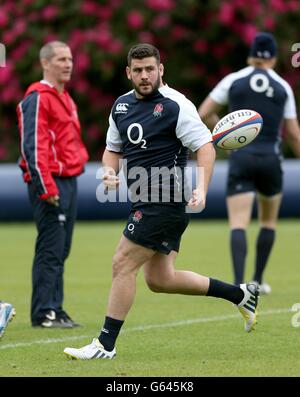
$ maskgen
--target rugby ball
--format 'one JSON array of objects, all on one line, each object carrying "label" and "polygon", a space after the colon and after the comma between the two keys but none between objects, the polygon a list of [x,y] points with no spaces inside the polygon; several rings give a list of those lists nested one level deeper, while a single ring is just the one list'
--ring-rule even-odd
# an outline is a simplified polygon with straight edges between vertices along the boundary
[{"label": "rugby ball", "polygon": [[242,148],[252,142],[261,130],[263,123],[262,117],[257,111],[246,109],[242,109],[230,113],[223,117],[215,126],[212,132],[212,137],[215,145],[220,148],[230,150]]}]

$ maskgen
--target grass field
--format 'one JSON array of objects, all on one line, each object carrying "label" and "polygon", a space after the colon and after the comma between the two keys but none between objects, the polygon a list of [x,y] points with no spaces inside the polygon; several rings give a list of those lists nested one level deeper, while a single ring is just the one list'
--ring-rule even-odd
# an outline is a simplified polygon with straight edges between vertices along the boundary
[{"label": "grass field", "polygon": [[[65,309],[85,327],[68,330],[51,330],[31,328],[29,320],[29,312],[31,289],[31,265],[35,236],[35,228],[31,223],[21,224],[0,224],[1,249],[0,298],[13,303],[18,313],[0,343],[0,376],[33,377],[78,377],[191,376],[300,376],[300,355],[299,344],[300,328],[292,326],[292,306],[300,301],[299,234],[299,220],[291,221],[280,220],[277,237],[265,279],[272,285],[273,291],[271,295],[259,299],[259,323],[255,332],[248,334],[244,333],[242,320],[235,307],[223,300],[211,298],[155,294],[147,289],[141,272],[138,277],[138,289],[135,303],[125,323],[117,344],[117,358],[111,361],[99,360],[84,362],[67,360],[63,354],[65,346],[80,347],[90,342],[92,337],[97,336],[103,321],[111,279],[111,258],[123,227],[123,223],[96,222],[92,223],[77,223],[75,231],[72,253],[66,265],[65,278]],[[176,267],[190,269],[209,276],[231,282],[232,278],[228,242],[228,229],[225,221],[193,221],[185,234]],[[253,268],[254,249],[257,226],[254,222],[249,229],[248,237],[247,280],[251,279]]]}]

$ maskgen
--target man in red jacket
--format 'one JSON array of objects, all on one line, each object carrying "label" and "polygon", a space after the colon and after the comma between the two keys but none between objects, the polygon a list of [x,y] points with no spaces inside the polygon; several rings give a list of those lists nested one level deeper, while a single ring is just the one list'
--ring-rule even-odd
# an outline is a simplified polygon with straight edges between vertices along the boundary
[{"label": "man in red jacket", "polygon": [[77,325],[63,309],[63,279],[64,263],[70,251],[74,224],[77,210],[77,176],[84,171],[84,166],[88,159],[88,153],[81,139],[80,124],[77,113],[77,107],[64,86],[70,80],[73,66],[72,56],[70,48],[63,42],[54,41],[47,44],[40,49],[40,60],[43,71],[43,80],[29,85],[24,98],[17,107],[18,121],[21,141],[20,145],[21,155],[20,166],[23,172],[24,181],[28,184],[29,199],[32,205],[34,218],[38,231],[32,273],[32,282],[31,321],[33,326],[39,326],[47,328],[72,328]]}]

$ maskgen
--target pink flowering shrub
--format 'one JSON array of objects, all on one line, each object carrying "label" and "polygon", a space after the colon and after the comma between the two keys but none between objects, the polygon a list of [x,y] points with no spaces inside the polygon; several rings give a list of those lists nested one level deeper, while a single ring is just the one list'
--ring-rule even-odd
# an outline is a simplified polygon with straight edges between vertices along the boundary
[{"label": "pink flowering shrub", "polygon": [[45,0],[8,0],[0,3],[0,42],[6,47],[6,66],[0,68],[0,161],[17,161],[19,148],[15,109],[28,85],[42,78],[38,57],[41,46],[49,40],[67,41],[72,50],[74,58],[74,75],[68,88],[78,104],[83,133],[92,160],[99,160],[104,147],[110,109],[115,99],[132,87],[125,77],[126,58],[129,47],[139,42],[150,42],[160,49],[165,69],[164,80],[173,87],[183,92],[198,106],[213,86],[226,74],[245,66],[249,45],[257,31],[272,31],[278,39],[279,59],[276,70],[292,84],[298,102],[300,94],[300,69],[292,66],[292,44],[300,41],[300,2],[295,0],[211,0],[207,2],[196,0],[75,0],[54,0],[50,2]]}]

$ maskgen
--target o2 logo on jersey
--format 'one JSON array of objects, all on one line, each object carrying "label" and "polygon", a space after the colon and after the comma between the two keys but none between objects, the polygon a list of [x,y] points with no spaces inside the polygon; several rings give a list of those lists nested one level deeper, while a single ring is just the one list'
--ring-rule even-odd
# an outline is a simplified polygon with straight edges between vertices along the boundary
[{"label": "o2 logo on jersey", "polygon": [[257,73],[252,76],[249,83],[252,90],[258,93],[264,93],[268,97],[273,97],[274,95],[274,90],[272,86],[270,86],[270,82],[267,76],[261,73]]},{"label": "o2 logo on jersey", "polygon": [[[146,143],[147,143],[145,139],[143,137],[143,129],[141,125],[142,124],[136,123],[132,123],[134,124],[130,124],[127,130],[127,135],[130,142],[137,145],[141,143],[142,144],[141,147],[143,149],[147,149]],[[136,138],[134,138],[132,136],[134,131],[136,137],[136,131],[138,134]]]},{"label": "o2 logo on jersey", "polygon": [[300,66],[300,43],[294,43],[292,46],[291,50],[296,53],[293,55],[291,60],[292,66],[296,68]]}]

